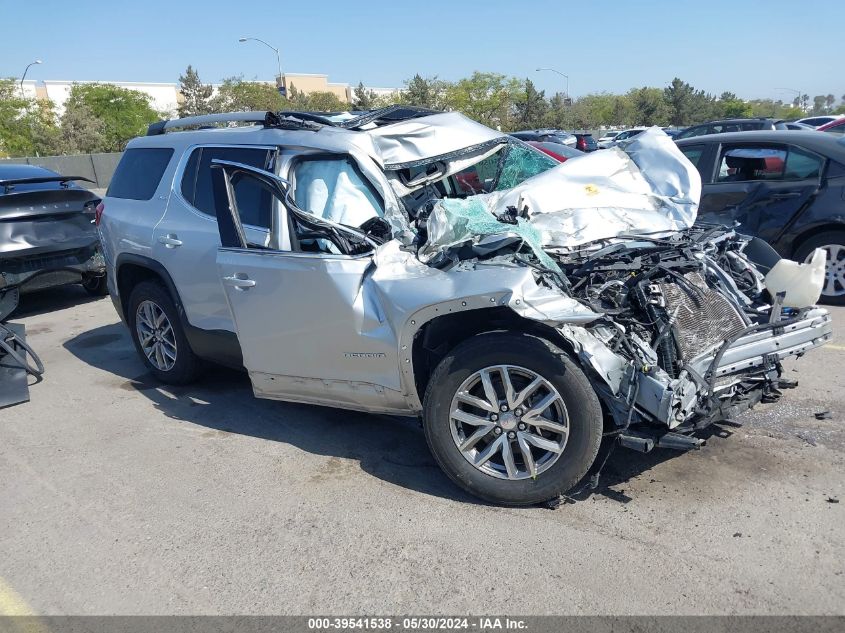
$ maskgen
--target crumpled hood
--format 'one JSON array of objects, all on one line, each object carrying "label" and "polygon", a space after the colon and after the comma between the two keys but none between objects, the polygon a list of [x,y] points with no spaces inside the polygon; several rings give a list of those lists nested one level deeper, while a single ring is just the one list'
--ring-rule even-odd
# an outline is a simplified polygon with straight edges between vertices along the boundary
[{"label": "crumpled hood", "polygon": [[[474,223],[456,222],[456,217],[468,214],[481,214],[495,223],[484,234],[516,232],[513,225],[495,222],[495,216],[505,213],[508,207],[528,208],[530,226],[541,233],[540,243],[543,248],[570,248],[597,240],[613,238],[626,235],[672,232],[689,228],[695,223],[701,191],[701,179],[697,170],[664,132],[655,126],[612,149],[598,151],[566,162],[532,178],[511,189],[473,196],[464,200],[443,199],[437,202],[429,220],[429,239],[425,249],[429,253],[482,237],[459,229]],[[439,226],[448,221],[449,227]]]}]

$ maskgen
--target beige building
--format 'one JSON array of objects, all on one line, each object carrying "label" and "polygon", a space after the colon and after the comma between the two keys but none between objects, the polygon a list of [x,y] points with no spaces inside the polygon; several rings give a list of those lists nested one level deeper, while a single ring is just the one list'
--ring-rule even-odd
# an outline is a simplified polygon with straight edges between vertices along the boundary
[{"label": "beige building", "polygon": [[[178,83],[131,82],[52,80],[24,80],[23,85],[23,94],[29,98],[48,99],[54,103],[59,117],[64,111],[64,104],[74,83],[108,83],[147,94],[154,109],[175,116],[177,107],[182,98]],[[352,103],[355,86],[348,83],[329,82],[327,74],[285,73],[282,78],[283,84],[289,95],[293,86],[302,93],[326,92],[333,93],[341,102]],[[366,87],[380,96],[385,96],[398,93],[398,89]],[[215,94],[220,84],[212,84]],[[269,81],[263,83],[278,84],[278,82]]]}]

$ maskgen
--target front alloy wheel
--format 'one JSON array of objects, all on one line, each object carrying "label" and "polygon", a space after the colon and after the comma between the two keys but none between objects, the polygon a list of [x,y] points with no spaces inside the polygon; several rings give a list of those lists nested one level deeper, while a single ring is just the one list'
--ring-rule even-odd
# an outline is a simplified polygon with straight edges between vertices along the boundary
[{"label": "front alloy wheel", "polygon": [[423,425],[427,441],[434,457],[445,473],[464,490],[487,501],[508,505],[526,505],[546,501],[568,491],[582,479],[594,461],[602,438],[603,422],[601,406],[588,378],[572,358],[552,342],[527,333],[513,332],[491,332],[475,336],[459,344],[440,361],[429,379],[423,403]]},{"label": "front alloy wheel", "polygon": [[496,365],[483,368],[471,374],[460,386],[452,401],[450,418],[452,438],[466,460],[480,471],[497,478],[516,480],[536,477],[551,467],[562,456],[569,434],[569,420],[566,407],[557,389],[547,380],[532,370],[512,365]]},{"label": "front alloy wheel", "polygon": [[144,300],[137,307],[135,319],[138,340],[142,351],[150,363],[158,370],[164,372],[170,371],[176,363],[177,355],[177,345],[174,330],[163,309],[151,300]]}]

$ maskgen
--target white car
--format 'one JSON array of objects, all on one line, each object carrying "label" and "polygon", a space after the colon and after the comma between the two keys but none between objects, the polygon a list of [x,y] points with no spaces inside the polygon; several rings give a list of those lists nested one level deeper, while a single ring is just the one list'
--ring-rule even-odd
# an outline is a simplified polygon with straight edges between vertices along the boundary
[{"label": "white car", "polygon": [[605,132],[603,136],[601,136],[597,141],[599,149],[605,149],[611,146],[616,137],[621,131],[616,130]]},{"label": "white car", "polygon": [[606,146],[606,148],[616,146],[619,142],[636,136],[647,129],[649,129],[645,127],[635,127],[616,133],[615,137]]},{"label": "white car", "polygon": [[845,118],[845,115],[823,115],[803,118],[796,121],[797,123],[801,123],[816,128],[831,122],[836,121],[842,118]]}]

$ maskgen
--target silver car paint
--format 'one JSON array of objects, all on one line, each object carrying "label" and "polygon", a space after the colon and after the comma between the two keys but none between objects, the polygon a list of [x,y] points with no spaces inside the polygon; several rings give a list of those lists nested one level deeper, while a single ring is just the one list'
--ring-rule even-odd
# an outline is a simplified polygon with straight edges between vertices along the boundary
[{"label": "silver car paint", "polygon": [[[282,145],[300,151],[335,151],[350,154],[385,197],[385,216],[392,224],[395,238],[366,257],[221,248],[217,252],[217,270],[235,325],[257,396],[374,411],[413,413],[421,411],[421,395],[416,392],[412,352],[414,336],[431,320],[446,314],[505,305],[519,316],[554,327],[572,345],[584,365],[592,368],[613,393],[630,397],[634,381],[626,361],[612,352],[597,335],[583,327],[599,317],[563,292],[537,284],[533,269],[506,262],[464,263],[445,272],[425,265],[406,246],[413,235],[392,187],[391,172],[381,171],[404,163],[386,163],[378,145],[388,148],[390,161],[416,162],[443,158],[454,163],[478,158],[474,152],[489,152],[490,143],[500,143],[498,134],[455,114],[436,136],[424,133],[425,118],[414,121],[420,132],[403,143],[395,143],[388,126],[364,133],[328,128],[313,132],[267,130],[192,132],[169,135],[182,150],[191,143],[221,142],[222,135],[231,135],[232,142]],[[796,353],[821,344],[830,337],[830,322],[825,311],[817,308],[787,332],[763,334],[752,341],[736,341],[727,352],[743,363],[762,363],[766,353]],[[635,405],[671,427],[690,414],[697,388],[686,374],[673,381],[657,372],[638,381]],[[672,230],[672,224],[657,217],[661,211],[678,214],[682,225],[689,221],[690,199],[696,201],[694,168],[681,162],[686,190],[674,193],[638,190],[649,202],[653,224],[646,222],[637,227],[643,232]],[[602,237],[622,239],[633,228],[629,218],[631,209],[613,205],[615,220],[605,223]],[[526,182],[519,199],[547,199],[551,189]],[[573,217],[583,210],[554,207],[549,216]],[[131,146],[161,146],[162,139],[137,139]],[[510,199],[519,187],[496,196],[496,205]],[[256,283],[248,288],[235,282],[248,278]],[[675,159],[655,166],[665,171]],[[548,235],[568,235],[552,227]],[[461,143],[449,141],[453,130]],[[615,185],[622,191],[629,179]],[[725,372],[741,370],[727,365]]]}]

